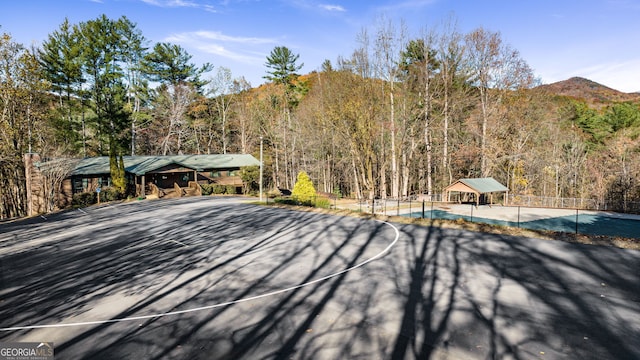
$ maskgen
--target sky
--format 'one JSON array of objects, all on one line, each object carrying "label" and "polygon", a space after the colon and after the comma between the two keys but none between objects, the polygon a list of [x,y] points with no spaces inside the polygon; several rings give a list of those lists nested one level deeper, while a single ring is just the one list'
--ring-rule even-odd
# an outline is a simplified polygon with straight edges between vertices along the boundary
[{"label": "sky", "polygon": [[223,67],[230,70],[234,78],[244,77],[254,87],[266,82],[266,58],[276,46],[285,46],[300,56],[297,64],[302,64],[301,75],[320,69],[323,62],[329,59],[334,65],[339,56],[348,58],[358,46],[358,36],[364,30],[373,35],[381,18],[398,26],[405,24],[409,37],[418,39],[426,30],[440,27],[449,19],[455,19],[459,32],[466,33],[480,27],[493,32],[499,32],[504,43],[517,50],[544,85],[576,76],[583,77],[623,92],[640,92],[640,0],[332,0],[19,0],[0,0],[0,33],[9,33],[13,40],[28,47],[40,45],[67,17],[72,24],[95,19],[103,14],[115,20],[124,15],[133,22],[152,45],[158,42],[168,42],[179,45],[192,55],[192,62],[196,64],[211,63],[215,68],[208,76],[213,77],[217,69]]}]

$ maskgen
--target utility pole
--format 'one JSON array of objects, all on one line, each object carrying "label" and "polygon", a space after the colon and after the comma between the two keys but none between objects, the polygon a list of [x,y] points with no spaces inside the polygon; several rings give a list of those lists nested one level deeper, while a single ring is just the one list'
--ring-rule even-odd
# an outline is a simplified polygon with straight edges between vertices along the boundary
[{"label": "utility pole", "polygon": [[260,202],[264,201],[263,200],[263,138],[261,135],[260,140],[260,167],[259,184]]}]

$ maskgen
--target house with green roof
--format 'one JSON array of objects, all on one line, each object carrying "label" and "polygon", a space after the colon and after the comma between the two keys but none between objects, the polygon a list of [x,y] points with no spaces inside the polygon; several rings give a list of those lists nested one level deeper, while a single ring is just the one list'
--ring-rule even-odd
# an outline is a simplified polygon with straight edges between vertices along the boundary
[{"label": "house with green roof", "polygon": [[[160,196],[164,193],[186,190],[190,188],[199,191],[199,184],[212,184],[235,188],[237,193],[241,193],[243,184],[239,171],[242,167],[251,166],[259,166],[260,162],[250,154],[211,154],[207,155],[136,156],[124,156],[123,159],[126,179],[130,188],[135,189],[135,195],[143,197],[150,194],[155,194]],[[66,163],[71,164],[61,185],[60,194],[56,198],[56,203],[62,208],[70,205],[74,194],[86,192],[94,192],[98,189],[111,186],[111,179],[109,161],[108,156],[79,159],[67,159]],[[38,188],[43,185],[43,179],[39,178],[40,169],[44,169],[49,164],[61,159],[42,161],[37,154],[26,154],[25,159],[25,169],[27,169],[27,189],[29,202],[40,203],[34,194],[42,193]],[[29,213],[38,213],[37,209]]]}]

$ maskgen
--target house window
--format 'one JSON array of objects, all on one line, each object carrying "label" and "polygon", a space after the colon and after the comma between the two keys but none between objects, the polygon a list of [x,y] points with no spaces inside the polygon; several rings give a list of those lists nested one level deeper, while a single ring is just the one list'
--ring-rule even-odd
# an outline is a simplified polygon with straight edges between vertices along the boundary
[{"label": "house window", "polygon": [[230,170],[229,172],[229,176],[238,176],[240,175],[239,170]]},{"label": "house window", "polygon": [[73,193],[80,193],[85,192],[89,189],[90,179],[91,178],[85,178],[75,177],[77,178],[73,178],[72,183]]},{"label": "house window", "polygon": [[111,177],[109,176],[103,176],[99,178],[98,179],[98,185],[103,188],[112,186],[111,185]]},{"label": "house window", "polygon": [[211,171],[210,173],[210,177],[214,178],[221,177],[221,172],[219,171]]},{"label": "house window", "polygon": [[81,178],[74,178],[73,181],[73,193],[79,193],[83,192],[83,183]]}]

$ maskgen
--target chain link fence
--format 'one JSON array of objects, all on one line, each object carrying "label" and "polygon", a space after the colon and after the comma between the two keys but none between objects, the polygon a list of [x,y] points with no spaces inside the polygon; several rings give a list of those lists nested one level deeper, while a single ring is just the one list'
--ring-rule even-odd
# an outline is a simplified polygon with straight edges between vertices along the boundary
[{"label": "chain link fence", "polygon": [[[455,220],[461,219],[466,221],[537,230],[545,230],[579,234],[614,236],[629,238],[640,238],[640,215],[609,211],[607,206],[591,199],[539,197],[522,195],[508,195],[507,204],[488,204],[477,206],[473,203],[461,203],[443,202],[440,194],[428,196],[422,195],[403,198],[371,199],[340,199],[336,197],[322,197],[303,203],[297,202],[290,198],[276,199],[267,199],[267,203],[272,201],[290,204],[341,209],[382,216],[399,216],[434,220],[438,219]],[[640,209],[640,203],[627,203],[628,209]]]},{"label": "chain link fence", "polygon": [[599,201],[594,199],[572,198],[548,197],[525,195],[521,195],[509,194],[507,200],[508,205],[515,205],[531,207],[556,208],[569,209],[576,209],[600,211],[611,211],[634,214],[640,214],[640,202],[622,201]]},{"label": "chain link fence", "polygon": [[[470,203],[451,203],[441,202],[440,196],[432,196],[429,201],[424,197],[413,197],[397,199],[376,199],[372,200],[352,199],[333,199],[331,206],[337,208],[383,216],[400,216],[435,220],[440,219],[454,220],[462,219],[466,221],[537,230],[545,230],[579,234],[617,236],[628,238],[640,238],[640,215],[605,212],[595,206],[595,202],[583,199],[557,199],[536,197],[520,197],[514,196],[514,201],[507,206],[500,204],[476,206]],[[515,200],[519,200],[520,204],[514,204]]]}]

